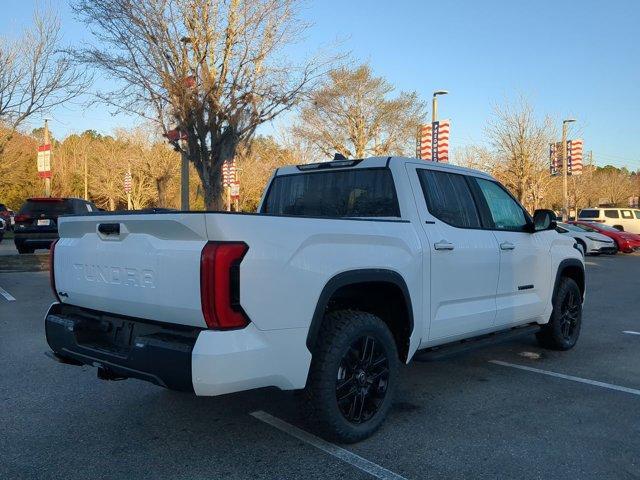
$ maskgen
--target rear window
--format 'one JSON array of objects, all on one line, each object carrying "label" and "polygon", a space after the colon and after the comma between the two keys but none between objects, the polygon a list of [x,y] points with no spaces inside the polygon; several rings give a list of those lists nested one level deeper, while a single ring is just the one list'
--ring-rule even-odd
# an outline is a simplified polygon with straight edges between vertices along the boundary
[{"label": "rear window", "polygon": [[32,216],[38,216],[42,215],[51,216],[56,216],[68,214],[73,214],[73,206],[71,201],[67,200],[58,201],[40,200],[28,200],[22,207],[19,214],[24,214]]},{"label": "rear window", "polygon": [[331,217],[400,217],[399,207],[392,176],[389,168],[381,169],[359,169],[290,175],[275,177],[270,187],[261,213],[280,215]]},{"label": "rear window", "polygon": [[604,216],[608,218],[616,219],[619,218],[619,212],[616,210],[604,210]]},{"label": "rear window", "polygon": [[589,209],[591,210],[581,210],[579,214],[579,218],[598,218],[599,216],[599,210]]}]

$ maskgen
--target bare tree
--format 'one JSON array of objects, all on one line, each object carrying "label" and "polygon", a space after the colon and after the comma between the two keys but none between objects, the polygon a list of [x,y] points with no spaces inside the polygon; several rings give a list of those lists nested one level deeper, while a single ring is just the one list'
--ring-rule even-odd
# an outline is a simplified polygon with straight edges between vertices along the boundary
[{"label": "bare tree", "polygon": [[80,61],[96,68],[117,82],[114,90],[98,94],[101,100],[124,111],[133,112],[161,123],[165,132],[174,127],[188,135],[186,154],[197,170],[203,187],[206,207],[216,209],[222,206],[221,166],[223,162],[234,157],[238,145],[251,138],[258,126],[294,106],[323,73],[327,63],[313,59],[296,66],[287,61],[283,49],[296,40],[307,26],[297,19],[297,0],[76,0],[74,7],[81,19],[91,26],[98,43],[76,52]]},{"label": "bare tree", "polygon": [[331,72],[327,82],[313,94],[311,104],[302,110],[299,123],[293,131],[321,151],[324,155],[332,156],[337,152],[352,158],[360,158],[370,155],[403,154],[414,151],[417,127],[425,114],[425,106],[415,92],[400,92],[396,98],[390,98],[395,89],[391,84],[381,77],[374,77],[369,65],[362,65],[354,69],[341,68]]},{"label": "bare tree", "polygon": [[532,210],[540,206],[551,181],[548,168],[548,148],[554,137],[554,132],[551,119],[547,117],[542,120],[538,120],[531,105],[522,99],[517,102],[501,107],[495,107],[493,117],[488,124],[486,133],[494,147],[496,160],[495,169],[492,173],[502,181],[514,194],[520,202],[524,204]]},{"label": "bare tree", "polygon": [[4,139],[0,137],[0,152],[12,133],[26,120],[31,116],[44,114],[53,107],[62,104],[83,93],[89,85],[89,77],[82,71],[73,66],[68,55],[61,50],[60,18],[52,11],[35,11],[33,18],[33,25],[23,33],[21,37],[13,41],[7,38],[0,37],[0,122],[5,128]]}]

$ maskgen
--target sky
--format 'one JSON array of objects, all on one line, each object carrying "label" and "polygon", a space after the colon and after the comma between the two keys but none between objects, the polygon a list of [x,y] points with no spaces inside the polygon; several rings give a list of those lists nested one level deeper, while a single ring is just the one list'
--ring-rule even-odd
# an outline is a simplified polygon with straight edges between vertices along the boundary
[{"label": "sky", "polygon": [[[533,105],[538,117],[551,116],[559,128],[563,118],[577,118],[569,137],[583,137],[586,151],[592,151],[597,165],[611,164],[640,170],[640,0],[609,1],[487,0],[482,1],[356,0],[308,0],[303,7],[301,16],[312,24],[302,41],[291,48],[293,57],[300,57],[339,42],[341,50],[349,53],[349,63],[368,62],[376,75],[384,77],[400,90],[417,91],[424,100],[430,102],[432,91],[439,89],[449,90],[450,94],[439,99],[439,117],[451,119],[451,149],[486,143],[485,126],[495,106],[524,97]],[[57,138],[90,128],[107,134],[115,128],[135,125],[140,119],[121,115],[113,117],[104,106],[87,107],[79,101],[51,112],[51,130]],[[13,36],[29,23],[36,2],[29,0],[1,0],[4,13],[0,19],[0,36]],[[60,10],[65,41],[73,45],[90,37],[84,25],[75,19],[65,0],[50,3]],[[273,134],[290,124],[294,115],[287,115],[261,128],[258,133]],[[108,79],[99,79],[97,87],[108,87]],[[35,127],[42,119],[34,119]]]}]

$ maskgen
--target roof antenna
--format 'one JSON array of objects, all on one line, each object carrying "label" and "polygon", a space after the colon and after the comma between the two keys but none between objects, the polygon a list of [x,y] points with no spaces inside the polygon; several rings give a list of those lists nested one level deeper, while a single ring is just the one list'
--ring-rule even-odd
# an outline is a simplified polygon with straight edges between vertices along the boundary
[{"label": "roof antenna", "polygon": [[347,156],[346,158],[343,154],[336,152],[334,155],[333,161],[336,161],[347,160]]}]

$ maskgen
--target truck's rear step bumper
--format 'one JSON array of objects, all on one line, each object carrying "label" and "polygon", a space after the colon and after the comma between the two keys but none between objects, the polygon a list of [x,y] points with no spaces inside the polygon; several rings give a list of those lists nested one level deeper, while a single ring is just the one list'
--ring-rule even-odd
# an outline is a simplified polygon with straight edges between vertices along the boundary
[{"label": "truck's rear step bumper", "polygon": [[171,325],[109,314],[67,305],[54,303],[45,317],[46,340],[53,351],[60,359],[98,367],[101,378],[111,378],[128,377],[142,379],[170,389],[193,392],[192,375],[192,353],[200,328]]}]

